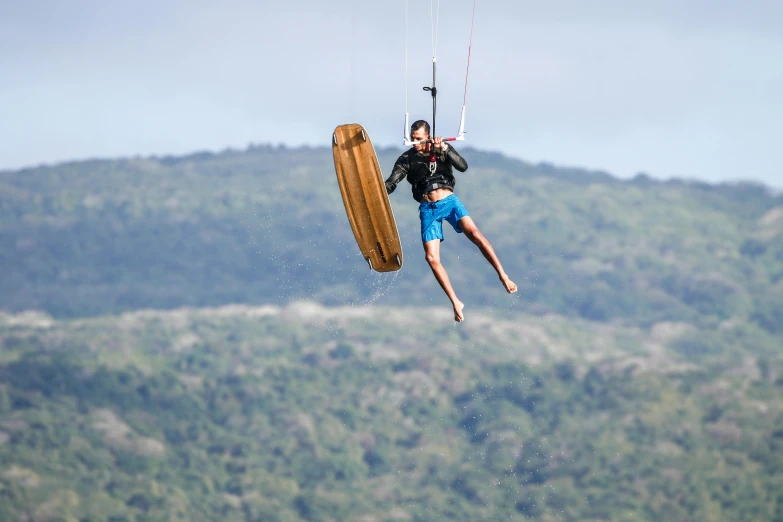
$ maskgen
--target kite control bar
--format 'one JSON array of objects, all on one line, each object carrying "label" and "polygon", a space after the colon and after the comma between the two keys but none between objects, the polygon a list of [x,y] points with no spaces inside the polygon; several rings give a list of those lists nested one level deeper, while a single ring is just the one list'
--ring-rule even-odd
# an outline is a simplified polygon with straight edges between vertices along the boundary
[{"label": "kite control bar", "polygon": [[[463,141],[465,138],[465,109],[472,43],[473,29],[475,14],[476,0],[473,0],[473,8],[471,16],[471,24],[463,99],[463,103],[458,133],[456,137],[443,138],[444,141]],[[405,106],[406,110],[405,117],[404,140],[404,145],[408,146],[423,143],[430,142],[433,140],[424,140],[415,142],[411,140],[408,109],[408,93],[407,89],[408,75],[408,2],[406,1],[406,8],[405,19],[406,23],[405,66],[406,97]],[[437,94],[436,81],[436,58],[437,36],[437,16],[433,30],[433,55],[432,59],[433,69],[433,74],[432,85],[423,87],[423,90],[431,92],[433,104],[433,113],[431,129],[431,135],[435,137],[436,98]]]},{"label": "kite control bar", "polygon": [[[435,85],[436,73],[436,58],[433,56],[433,79],[432,86],[427,86],[423,87],[423,90],[431,92],[433,104],[433,112],[431,130],[431,135],[435,135],[436,102],[437,90]],[[465,105],[463,100],[462,112],[461,113],[460,124],[458,133],[456,137],[443,138],[444,141],[463,141],[464,139]],[[433,141],[431,140],[426,140],[414,142],[410,139],[409,115],[406,111],[405,118],[404,145],[408,146]]]},{"label": "kite control bar", "polygon": [[[425,139],[427,140],[410,141],[406,142],[406,145],[414,145],[428,143],[432,143],[435,141],[432,139]],[[458,136],[456,137],[441,138],[445,142],[452,141],[464,141],[464,136]]]},{"label": "kite control bar", "polygon": [[[432,142],[433,140],[428,140],[412,141],[410,135],[409,114],[405,113],[405,124],[404,145],[407,146],[423,143]],[[465,141],[465,135],[464,125],[465,121],[465,106],[463,105],[461,114],[459,130],[457,136],[453,137],[443,138],[443,141]],[[434,133],[434,125],[433,128],[433,135]]]}]

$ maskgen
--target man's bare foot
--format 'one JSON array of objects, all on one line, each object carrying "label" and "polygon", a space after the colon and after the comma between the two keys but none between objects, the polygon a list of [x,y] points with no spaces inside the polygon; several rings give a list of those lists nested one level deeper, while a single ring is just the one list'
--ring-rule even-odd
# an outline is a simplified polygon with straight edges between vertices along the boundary
[{"label": "man's bare foot", "polygon": [[515,293],[517,290],[517,285],[512,281],[508,278],[509,277],[505,275],[500,277],[501,281],[503,284],[508,293]]},{"label": "man's bare foot", "polygon": [[464,321],[464,316],[462,312],[464,305],[461,301],[457,301],[454,305],[455,321],[460,322]]}]

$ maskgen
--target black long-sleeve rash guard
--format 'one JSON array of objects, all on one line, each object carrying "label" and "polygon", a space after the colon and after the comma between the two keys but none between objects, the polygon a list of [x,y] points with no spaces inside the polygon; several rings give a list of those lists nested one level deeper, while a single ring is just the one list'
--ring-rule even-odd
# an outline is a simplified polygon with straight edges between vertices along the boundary
[{"label": "black long-sleeve rash guard", "polygon": [[429,153],[420,153],[413,147],[401,155],[397,160],[391,174],[385,182],[387,194],[391,194],[402,179],[406,177],[412,186],[413,198],[420,203],[426,193],[439,188],[453,188],[456,182],[453,172],[453,168],[464,173],[468,167],[467,163],[451,145],[445,153],[441,151],[436,157],[436,169],[434,173],[430,173]]}]

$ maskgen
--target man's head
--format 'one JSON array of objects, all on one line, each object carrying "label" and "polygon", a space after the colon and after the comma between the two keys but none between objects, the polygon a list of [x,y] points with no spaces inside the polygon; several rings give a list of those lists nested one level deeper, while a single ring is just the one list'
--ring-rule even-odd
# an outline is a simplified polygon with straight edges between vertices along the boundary
[{"label": "man's head", "polygon": [[[416,120],[411,126],[411,141],[418,141],[429,139],[430,127],[427,121],[423,120]],[[429,150],[430,143],[423,143],[414,145],[415,149],[420,152],[424,152]]]}]

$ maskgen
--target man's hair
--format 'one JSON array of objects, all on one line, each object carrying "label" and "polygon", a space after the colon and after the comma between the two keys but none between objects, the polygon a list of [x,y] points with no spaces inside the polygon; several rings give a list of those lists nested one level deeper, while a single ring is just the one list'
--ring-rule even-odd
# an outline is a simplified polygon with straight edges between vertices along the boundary
[{"label": "man's hair", "polygon": [[429,137],[430,131],[430,127],[427,121],[423,120],[416,120],[411,126],[411,134],[420,129],[423,128]]}]

